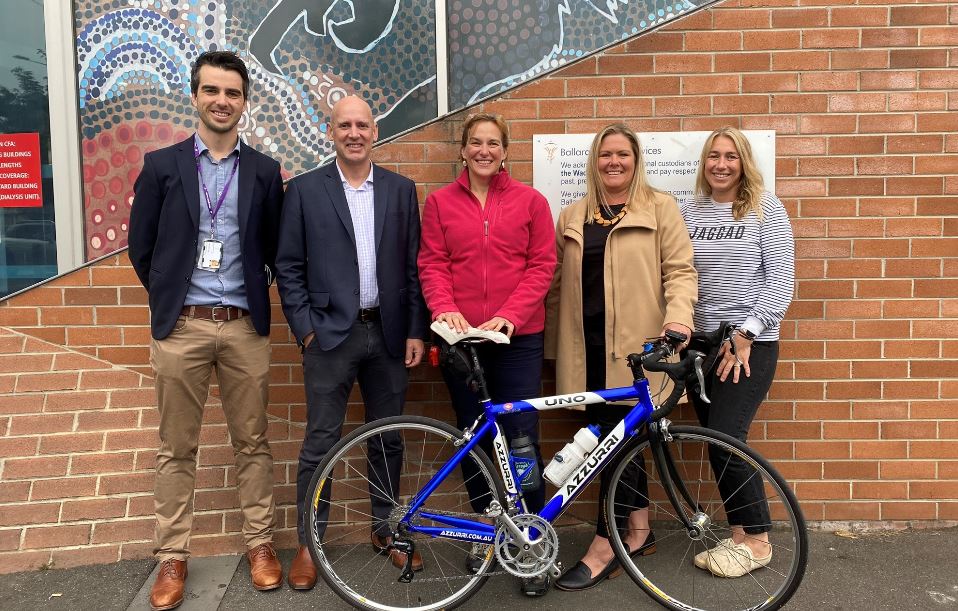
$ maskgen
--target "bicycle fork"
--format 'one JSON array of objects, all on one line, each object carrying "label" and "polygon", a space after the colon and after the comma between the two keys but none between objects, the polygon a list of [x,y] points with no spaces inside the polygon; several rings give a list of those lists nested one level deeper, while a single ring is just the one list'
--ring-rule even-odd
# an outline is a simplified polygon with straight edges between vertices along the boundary
[{"label": "bicycle fork", "polygon": [[[686,528],[691,539],[696,540],[701,540],[709,528],[711,521],[707,513],[694,501],[683,480],[678,474],[668,443],[672,441],[672,437],[668,430],[671,423],[666,417],[662,419],[648,423],[649,439],[656,470],[661,476],[663,487],[680,520]],[[685,507],[690,507],[693,513],[690,517],[686,512]]]}]

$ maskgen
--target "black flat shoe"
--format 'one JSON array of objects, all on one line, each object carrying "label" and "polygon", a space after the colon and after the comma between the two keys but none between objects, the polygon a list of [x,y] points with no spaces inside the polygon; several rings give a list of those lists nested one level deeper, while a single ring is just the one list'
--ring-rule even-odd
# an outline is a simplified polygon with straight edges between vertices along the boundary
[{"label": "black flat shoe", "polygon": [[555,581],[555,587],[561,590],[568,591],[580,591],[589,589],[594,587],[607,578],[615,578],[621,571],[621,566],[617,559],[613,558],[599,574],[594,577],[591,576],[591,572],[587,565],[580,561]]},{"label": "black flat shoe", "polygon": [[656,552],[655,542],[656,544],[654,532],[650,530],[645,542],[636,550],[629,552],[629,556],[632,558],[639,556],[647,556]]}]

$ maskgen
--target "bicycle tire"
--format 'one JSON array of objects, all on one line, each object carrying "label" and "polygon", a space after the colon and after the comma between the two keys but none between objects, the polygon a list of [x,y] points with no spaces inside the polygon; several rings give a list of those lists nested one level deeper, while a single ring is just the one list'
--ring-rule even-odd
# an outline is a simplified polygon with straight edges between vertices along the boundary
[{"label": "bicycle tire", "polygon": [[[474,573],[464,563],[472,544],[452,539],[433,538],[420,534],[409,534],[423,560],[423,567],[408,584],[397,581],[403,568],[394,566],[388,553],[377,554],[370,541],[370,532],[383,522],[374,517],[370,495],[393,508],[387,520],[393,533],[398,521],[406,512],[402,502],[408,502],[448,460],[459,448],[455,444],[463,439],[462,432],[442,421],[411,415],[380,419],[360,427],[339,441],[327,454],[314,473],[309,486],[305,513],[308,547],[320,574],[338,596],[356,608],[379,611],[404,610],[427,611],[452,608],[463,603],[484,584],[495,561],[491,546],[482,558],[478,572]],[[461,466],[453,469],[413,519],[423,525],[440,526],[419,514],[423,511],[439,511],[490,523],[490,519],[472,509]],[[471,462],[492,496],[482,502],[486,506],[492,497],[502,505],[505,493],[490,459],[482,450],[474,449],[462,459]],[[382,457],[396,434],[403,444],[400,474],[395,483],[388,469],[376,471],[368,460],[377,444],[382,448]],[[322,510],[328,506],[325,521]]]},{"label": "bicycle tire", "polygon": [[[610,525],[610,542],[617,557],[628,574],[651,598],[666,608],[685,611],[771,611],[784,605],[799,587],[807,566],[808,544],[805,519],[794,493],[774,467],[747,445],[725,434],[700,427],[672,425],[667,429],[672,439],[661,442],[667,447],[688,494],[676,493],[687,515],[708,516],[700,539],[695,539],[679,518],[665,491],[658,471],[647,466],[654,463],[649,439],[637,439],[614,466],[607,495],[600,503]],[[768,565],[736,578],[715,576],[708,566],[695,566],[694,557],[731,536],[724,503],[718,489],[716,474],[723,479],[735,464],[745,468],[745,482],[754,482],[758,476],[769,508],[768,523],[772,555]],[[651,531],[655,536],[654,557],[629,556],[625,542],[628,531],[628,515],[643,504],[649,505]],[[743,486],[733,482],[734,491],[729,497],[730,510],[738,512],[746,507],[761,505],[754,502],[739,506],[736,497]],[[747,559],[740,551],[729,551],[729,562],[742,567]],[[647,477],[647,491],[643,494],[634,476],[640,473]],[[684,496],[692,498],[699,507],[690,509]],[[715,450],[714,466],[708,456]],[[630,476],[624,475],[631,464]]]}]

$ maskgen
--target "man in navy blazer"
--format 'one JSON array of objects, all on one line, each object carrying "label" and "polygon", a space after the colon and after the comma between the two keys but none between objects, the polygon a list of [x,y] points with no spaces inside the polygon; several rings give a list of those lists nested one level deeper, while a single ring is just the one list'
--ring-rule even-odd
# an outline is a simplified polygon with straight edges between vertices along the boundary
[{"label": "man in navy blazer", "polygon": [[[302,349],[307,406],[307,428],[299,459],[297,486],[298,527],[300,547],[290,569],[288,581],[294,589],[309,590],[316,582],[316,571],[308,552],[304,516],[307,489],[316,467],[340,437],[349,395],[357,379],[364,398],[367,422],[401,413],[408,381],[407,370],[422,360],[426,313],[418,279],[417,260],[420,238],[420,220],[416,187],[411,180],[372,164],[369,155],[378,132],[369,105],[356,96],[342,98],[332,109],[329,132],[336,149],[336,161],[291,180],[287,188],[281,226],[282,239],[277,256],[278,286],[287,320]],[[374,496],[371,509],[379,523],[371,534],[372,545],[399,567],[405,566],[406,555],[392,547],[386,519],[393,505]],[[380,481],[397,483],[403,447],[398,439],[378,456],[371,452],[370,461],[382,475]],[[413,570],[423,567],[418,551],[413,556]]]},{"label": "man in navy blazer", "polygon": [[236,476],[252,583],[259,590],[276,589],[282,584],[282,569],[272,545],[274,523],[273,464],[266,433],[270,353],[270,309],[268,287],[272,281],[283,192],[279,164],[240,141],[237,126],[247,102],[249,78],[245,64],[232,52],[216,51],[201,54],[191,72],[191,100],[200,117],[197,133],[181,143],[146,154],[143,169],[135,184],[128,242],[130,260],[149,296],[152,335],[151,350],[160,419],[155,489],[156,537],[155,555],[162,565],[149,599],[153,610],[176,608],[182,601],[187,570],[199,432],[214,367],[237,466]]}]

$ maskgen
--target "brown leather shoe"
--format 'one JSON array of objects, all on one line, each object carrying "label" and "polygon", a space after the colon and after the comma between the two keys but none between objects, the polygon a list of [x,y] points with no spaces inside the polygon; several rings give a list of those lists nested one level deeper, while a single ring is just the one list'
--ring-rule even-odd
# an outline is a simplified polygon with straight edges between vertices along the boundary
[{"label": "brown leather shoe", "polygon": [[287,580],[290,587],[295,590],[309,590],[313,588],[317,580],[317,576],[316,567],[306,546],[300,546],[296,555],[291,564]]},{"label": "brown leather shoe", "polygon": [[[387,547],[392,543],[392,537],[381,538],[374,531],[371,535],[371,544],[378,553],[384,555],[388,554],[393,565],[397,568],[405,568],[406,554],[396,549]],[[419,551],[414,551],[412,561],[412,570],[416,572],[423,570],[423,561]]]},{"label": "brown leather shoe", "polygon": [[155,582],[151,589],[150,602],[152,611],[161,611],[176,608],[183,602],[185,583],[187,576],[187,562],[171,559],[162,562]]},{"label": "brown leather shoe", "polygon": [[249,550],[246,555],[250,566],[251,581],[255,589],[262,591],[272,590],[280,587],[282,580],[282,567],[277,558],[271,543],[263,543]]}]

